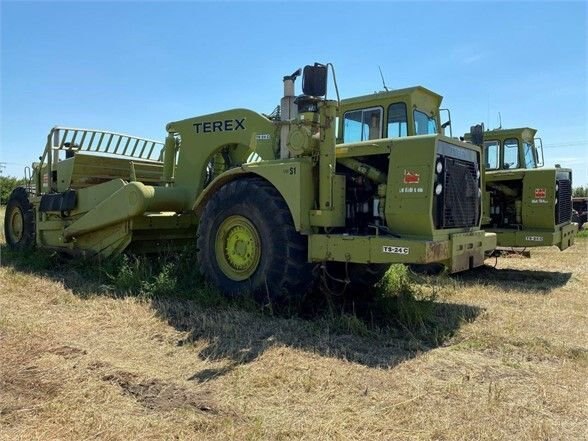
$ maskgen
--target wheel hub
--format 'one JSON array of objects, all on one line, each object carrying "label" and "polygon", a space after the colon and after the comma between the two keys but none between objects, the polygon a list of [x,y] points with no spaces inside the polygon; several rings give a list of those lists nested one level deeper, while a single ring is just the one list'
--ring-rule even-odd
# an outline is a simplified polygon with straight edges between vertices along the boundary
[{"label": "wheel hub", "polygon": [[235,215],[229,217],[222,222],[217,233],[215,249],[216,253],[217,262],[225,275],[233,280],[238,281],[244,280],[252,276],[258,266],[261,254],[260,243],[260,238],[256,228],[247,218],[239,215]]},{"label": "wheel hub", "polygon": [[24,218],[21,210],[17,206],[10,212],[8,223],[9,227],[8,232],[10,235],[13,243],[17,243],[23,238],[24,228]]}]

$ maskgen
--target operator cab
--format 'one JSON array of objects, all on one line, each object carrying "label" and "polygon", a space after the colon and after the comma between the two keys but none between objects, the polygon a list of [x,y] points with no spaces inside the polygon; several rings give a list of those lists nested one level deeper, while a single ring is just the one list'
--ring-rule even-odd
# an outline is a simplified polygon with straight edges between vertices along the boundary
[{"label": "operator cab", "polygon": [[341,100],[337,138],[337,144],[372,140],[384,138],[396,138],[419,135],[432,135],[441,134],[450,123],[449,121],[440,126],[440,105],[442,100],[441,96],[421,86],[413,87],[382,92]]},{"label": "operator cab", "polygon": [[[543,166],[543,151],[541,138],[534,138],[537,130],[527,127],[521,128],[487,130],[484,134],[484,152],[486,171],[499,170],[530,169],[538,168]],[[471,134],[467,133],[464,138],[469,141],[471,138]]]}]

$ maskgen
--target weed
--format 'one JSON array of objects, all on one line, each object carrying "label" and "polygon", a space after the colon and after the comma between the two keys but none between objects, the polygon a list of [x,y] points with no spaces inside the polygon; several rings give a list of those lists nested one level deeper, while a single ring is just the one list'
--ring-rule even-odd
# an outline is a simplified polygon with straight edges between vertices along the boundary
[{"label": "weed", "polygon": [[3,266],[10,265],[21,271],[28,272],[36,272],[48,270],[55,265],[55,258],[57,258],[57,253],[45,250],[35,249],[32,251],[27,253],[23,253],[10,250],[4,243],[0,247],[0,265]]},{"label": "weed", "polygon": [[339,315],[333,317],[328,322],[330,326],[336,333],[356,335],[359,336],[366,337],[374,334],[369,328],[367,324],[356,315],[343,312]]},{"label": "weed", "polygon": [[150,283],[149,279],[152,272],[152,265],[147,262],[143,258],[125,255],[122,255],[107,262],[106,266],[101,268],[112,283],[109,288],[118,293],[123,294],[137,294],[141,293],[144,286],[148,287]]},{"label": "weed", "polygon": [[416,283],[412,280],[409,272],[404,265],[393,265],[386,275],[384,279],[380,284],[380,294],[376,299],[375,309],[388,320],[392,320],[398,325],[411,333],[418,332],[422,334],[430,331],[427,327],[432,321],[434,316],[435,308],[436,293],[424,294],[422,286]]}]

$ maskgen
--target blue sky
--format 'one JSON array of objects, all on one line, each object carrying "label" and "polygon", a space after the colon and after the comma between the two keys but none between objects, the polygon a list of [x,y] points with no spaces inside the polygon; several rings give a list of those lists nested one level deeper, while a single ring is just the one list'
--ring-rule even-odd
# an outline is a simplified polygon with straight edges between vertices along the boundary
[{"label": "blue sky", "polygon": [[324,3],[278,2],[165,2],[1,2],[1,111],[0,162],[7,163],[3,173],[16,176],[41,153],[48,130],[55,125],[106,129],[163,140],[166,122],[241,106],[268,114],[279,102],[282,90],[282,76],[315,61],[334,63],[340,91],[344,98],[382,89],[377,65],[382,67],[388,87],[395,88],[422,85],[444,95],[444,105],[452,110],[454,135],[466,132],[471,124],[482,121],[496,128],[500,111],[504,127],[531,126],[539,129],[545,148],[546,164],[573,167],[575,185],[588,185],[587,70],[587,2],[480,2],[472,3],[450,2],[330,2]]}]

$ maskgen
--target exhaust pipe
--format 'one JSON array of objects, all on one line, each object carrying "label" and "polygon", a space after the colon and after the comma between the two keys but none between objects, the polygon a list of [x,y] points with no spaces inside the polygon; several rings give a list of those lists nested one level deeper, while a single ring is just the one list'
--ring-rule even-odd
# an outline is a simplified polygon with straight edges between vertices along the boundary
[{"label": "exhaust pipe", "polygon": [[297,77],[301,75],[301,69],[299,69],[292,74],[283,77],[284,91],[284,95],[280,103],[280,112],[282,124],[280,135],[280,159],[285,159],[289,157],[289,151],[287,146],[287,142],[290,129],[290,121],[296,119],[298,115],[297,106],[294,101],[296,97],[295,94],[294,84]]}]

